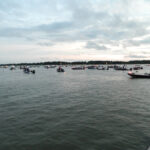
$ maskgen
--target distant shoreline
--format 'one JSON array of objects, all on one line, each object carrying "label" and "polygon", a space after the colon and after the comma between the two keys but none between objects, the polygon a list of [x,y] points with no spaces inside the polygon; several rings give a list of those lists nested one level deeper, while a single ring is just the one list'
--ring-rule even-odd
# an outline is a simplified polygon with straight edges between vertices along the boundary
[{"label": "distant shoreline", "polygon": [[29,63],[14,63],[4,64],[0,64],[0,66],[8,65],[6,66],[14,65],[18,65],[16,66],[23,65],[93,65],[104,64],[102,65],[106,64],[110,65],[119,64],[150,64],[150,60],[135,60],[131,61],[75,61],[71,62],[63,61],[49,61],[45,62]]}]

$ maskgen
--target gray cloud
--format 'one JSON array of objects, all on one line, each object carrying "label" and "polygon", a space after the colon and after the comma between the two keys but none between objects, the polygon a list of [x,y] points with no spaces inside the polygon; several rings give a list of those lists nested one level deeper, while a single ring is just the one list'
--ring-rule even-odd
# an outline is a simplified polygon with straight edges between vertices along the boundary
[{"label": "gray cloud", "polygon": [[149,56],[145,55],[131,55],[133,54],[125,56],[126,57],[132,59],[149,59]]},{"label": "gray cloud", "polygon": [[[0,26],[0,39],[11,40],[11,39],[17,42],[42,46],[48,46],[57,45],[57,43],[64,42],[69,44],[71,42],[81,42],[86,43],[85,47],[85,51],[89,52],[93,49],[98,50],[110,50],[112,54],[113,52],[112,46],[119,47],[121,44],[124,49],[132,46],[137,47],[144,45],[149,45],[150,39],[148,38],[142,39],[142,37],[150,35],[150,30],[147,29],[150,25],[150,17],[148,1],[138,1],[123,0],[115,1],[109,0],[105,1],[89,0],[47,0],[31,0],[27,2],[26,0],[5,0],[0,3],[0,17],[1,21]],[[120,53],[124,54],[123,49]],[[109,45],[110,49],[106,46]],[[135,40],[137,38],[140,40]],[[128,50],[125,52],[128,53]]]},{"label": "gray cloud", "polygon": [[[56,2],[55,5],[59,2],[61,6],[67,9],[72,15],[71,19],[67,21],[55,21],[46,23],[42,23],[39,25],[30,26],[21,28],[19,27],[14,27],[16,28],[10,27],[4,28],[0,30],[0,36],[7,36],[9,37],[14,36],[18,36],[20,39],[20,36],[25,36],[26,38],[26,34],[30,33],[32,34],[31,36],[35,34],[36,35],[37,33],[43,35],[48,39],[59,40],[63,40],[67,41],[67,37],[68,37],[68,41],[73,40],[84,40],[102,38],[100,39],[105,38],[111,40],[119,40],[132,38],[149,34],[150,33],[146,30],[146,26],[150,23],[142,22],[141,22],[137,20],[130,20],[129,21],[128,16],[121,16],[124,14],[116,14],[111,12],[111,15],[108,10],[108,12],[100,9],[100,11],[95,10],[91,4],[90,1],[84,1],[80,2],[78,0],[74,1],[63,1],[65,2],[69,2],[63,4],[59,1]],[[127,4],[130,2],[126,1],[122,3],[122,6],[125,2]],[[36,5],[35,1],[31,1],[35,3]]]},{"label": "gray cloud", "polygon": [[126,47],[130,47],[134,46],[138,47],[142,45],[150,45],[150,37],[145,38],[140,40],[128,40],[123,42],[123,46]]},{"label": "gray cloud", "polygon": [[37,44],[41,46],[49,46],[47,47],[52,46],[55,44],[48,42],[38,42]]},{"label": "gray cloud", "polygon": [[89,41],[89,43],[88,41],[85,47],[85,48],[90,49],[103,50],[108,50],[108,48],[106,46],[97,44],[97,43]]},{"label": "gray cloud", "polygon": [[73,28],[73,26],[72,22],[53,22],[55,23],[47,24],[43,24],[39,26],[31,28],[36,31],[48,32],[53,33],[53,32],[57,33],[61,31],[67,30],[67,31],[71,28]]}]

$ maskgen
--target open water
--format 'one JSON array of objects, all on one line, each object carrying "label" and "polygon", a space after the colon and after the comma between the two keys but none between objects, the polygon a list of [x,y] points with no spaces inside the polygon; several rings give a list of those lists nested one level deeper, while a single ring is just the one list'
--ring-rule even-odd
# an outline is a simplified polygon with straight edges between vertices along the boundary
[{"label": "open water", "polygon": [[45,69],[42,67],[36,69],[36,74],[25,74],[19,69],[11,71],[8,69],[0,69],[0,150],[147,150],[150,145],[150,79],[130,79],[130,78],[125,71],[115,71],[111,70],[107,71],[89,70],[72,71],[68,66],[65,73],[57,73],[55,69]]}]

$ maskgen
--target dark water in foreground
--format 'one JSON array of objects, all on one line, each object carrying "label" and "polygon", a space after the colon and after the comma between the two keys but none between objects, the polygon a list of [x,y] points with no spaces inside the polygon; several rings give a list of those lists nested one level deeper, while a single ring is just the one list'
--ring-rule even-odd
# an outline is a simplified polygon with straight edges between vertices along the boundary
[{"label": "dark water in foreground", "polygon": [[55,69],[50,69],[38,68],[35,75],[29,74],[24,74],[21,70],[11,71],[8,69],[0,69],[0,150],[146,150],[150,144],[150,79],[130,79],[125,72],[113,71],[99,71],[95,70],[75,71],[69,69],[71,68],[65,69],[67,73],[57,73]]}]

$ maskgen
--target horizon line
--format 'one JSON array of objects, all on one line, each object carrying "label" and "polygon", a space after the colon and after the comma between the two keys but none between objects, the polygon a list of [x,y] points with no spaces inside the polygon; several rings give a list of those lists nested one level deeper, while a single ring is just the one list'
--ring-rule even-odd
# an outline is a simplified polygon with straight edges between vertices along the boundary
[{"label": "horizon line", "polygon": [[41,65],[40,64],[42,65],[43,63],[43,65],[47,63],[57,64],[60,63],[72,64],[79,63],[79,64],[82,63],[80,64],[84,63],[82,64],[88,63],[86,64],[90,63],[88,64],[93,63],[133,63],[131,62],[138,63],[138,62],[143,63],[141,62],[146,63],[147,61],[147,63],[149,62],[150,64],[150,59],[148,60],[130,60],[126,61],[120,60],[93,60],[85,61],[87,60],[83,61],[49,61],[35,62],[27,62],[13,63],[4,63],[0,64],[0,66],[7,65],[17,65],[26,64],[30,65],[35,64]]}]

